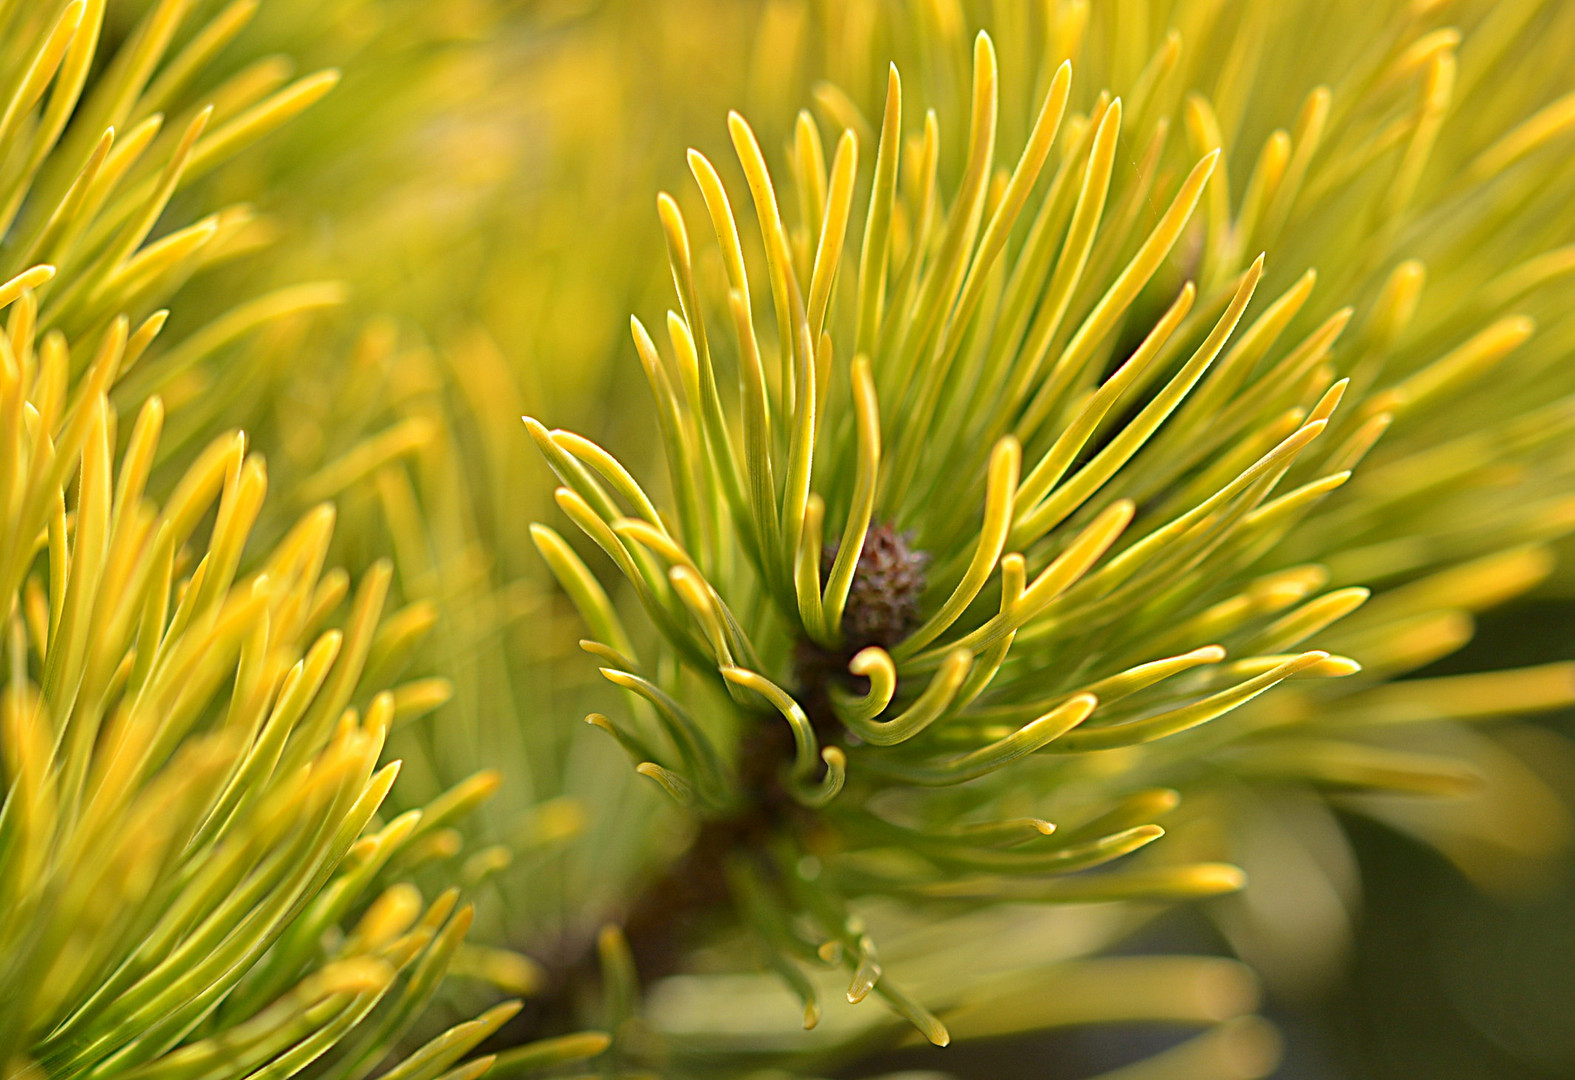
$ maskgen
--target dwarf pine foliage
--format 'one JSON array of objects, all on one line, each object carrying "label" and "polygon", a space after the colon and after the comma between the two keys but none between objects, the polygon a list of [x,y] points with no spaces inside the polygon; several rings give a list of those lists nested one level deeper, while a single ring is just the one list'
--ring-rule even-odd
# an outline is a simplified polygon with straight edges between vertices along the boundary
[{"label": "dwarf pine foliage", "polygon": [[[505,975],[525,961],[463,944],[475,912],[465,896],[500,860],[485,851],[460,868],[458,823],[497,788],[497,776],[482,771],[425,806],[384,820],[379,813],[400,766],[379,761],[389,730],[445,700],[442,680],[396,681],[433,617],[423,604],[385,613],[392,567],[375,564],[357,582],[328,564],[335,510],[312,505],[265,551],[247,549],[269,486],[264,462],[237,430],[192,448],[184,468],[167,461],[165,402],[144,387],[186,371],[250,328],[320,301],[302,290],[258,298],[163,347],[164,301],[205,268],[248,248],[249,210],[234,207],[152,237],[179,190],[322,96],[337,76],[320,72],[271,94],[256,81],[194,97],[188,89],[204,64],[243,28],[256,6],[240,2],[188,27],[189,3],[149,5],[112,56],[99,55],[108,23],[131,15],[94,0],[0,4],[1,147],[7,322],[0,340],[0,594],[5,614],[0,686],[0,1073],[8,1077],[284,1077],[313,1066],[324,1076],[361,1077],[382,1066],[453,968]],[[511,1000],[441,1034],[388,1071],[403,1077],[478,1077],[495,1059],[461,1060],[520,1008]],[[592,1034],[513,1052],[519,1070],[595,1054],[606,1039]]]},{"label": "dwarf pine foliage", "polygon": [[[871,1049],[1105,1022],[1182,1024],[1201,1032],[1116,1076],[1188,1079],[1266,1076],[1278,1053],[1256,987],[1316,988],[1346,945],[1357,889],[1334,809],[1363,812],[1430,842],[1485,888],[1507,889],[1575,838],[1575,822],[1547,776],[1569,747],[1521,718],[1575,701],[1572,666],[1405,678],[1470,639],[1475,614],[1539,586],[1575,523],[1571,282],[1575,8],[1551,0],[1221,3],[1204,0],[680,0],[518,5],[495,0],[0,0],[0,1077],[472,1080],[493,1075],[790,1076],[840,1070]],[[1240,958],[1107,955],[1168,905],[1195,899]]]},{"label": "dwarf pine foliage", "polygon": [[[732,161],[689,151],[690,191],[657,199],[676,304],[656,325],[632,324],[667,470],[631,469],[586,437],[525,422],[557,480],[560,511],[616,569],[630,603],[616,602],[573,544],[545,524],[533,536],[590,631],[582,645],[627,705],[589,719],[694,820],[693,841],[627,910],[629,945],[651,975],[669,974],[727,911],[815,1028],[831,986],[850,1003],[879,997],[933,1043],[947,1043],[946,1009],[988,1032],[1013,1026],[976,1007],[993,972],[986,926],[1011,934],[1016,906],[1202,898],[1242,888],[1237,858],[1275,845],[1275,822],[1328,816],[1303,796],[1318,790],[1419,833],[1486,878],[1506,863],[1477,830],[1494,817],[1530,849],[1553,850],[1568,838],[1568,813],[1521,759],[1456,723],[1536,712],[1575,698],[1570,665],[1391,683],[1466,641],[1472,613],[1531,588],[1552,569],[1551,543],[1569,531],[1567,313],[1569,165],[1554,149],[1575,118],[1553,55],[1529,40],[1568,31],[1572,13],[1539,5],[1238,6],[1063,3],[992,11],[1013,68],[983,32],[969,45],[964,4],[803,15],[798,26],[862,27],[863,63],[903,57],[868,101],[823,82],[781,146],[763,143],[740,113],[726,118]],[[707,1020],[745,984],[693,975],[659,1003],[673,1056],[738,1047],[729,1022]],[[1285,933],[1238,909],[1227,930],[1248,954],[1284,955]],[[932,991],[917,994],[871,924],[878,918],[900,939],[933,930],[911,969]],[[1153,1075],[1228,1074],[1203,1043]],[[997,1000],[1024,1025],[1067,1022],[1056,1008],[1021,1005],[1022,983]],[[1077,926],[1083,908],[1048,908],[1043,925]],[[1509,790],[1448,808],[1485,781]]]}]

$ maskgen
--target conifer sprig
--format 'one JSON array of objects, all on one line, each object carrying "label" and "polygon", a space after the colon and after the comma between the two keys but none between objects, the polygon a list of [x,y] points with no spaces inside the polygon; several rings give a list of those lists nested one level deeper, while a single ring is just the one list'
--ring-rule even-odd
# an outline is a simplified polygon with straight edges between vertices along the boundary
[{"label": "conifer sprig", "polygon": [[[464,945],[475,910],[457,887],[439,888],[429,903],[411,878],[457,877],[458,823],[497,788],[497,774],[480,772],[427,805],[384,822],[377,816],[400,766],[378,763],[389,730],[445,700],[442,679],[393,685],[433,620],[420,603],[383,617],[392,568],[375,564],[352,593],[346,573],[327,567],[335,510],[311,505],[268,552],[248,551],[268,487],[265,464],[236,430],[193,447],[184,473],[164,474],[166,401],[151,394],[260,323],[338,300],[338,288],[301,287],[251,301],[160,350],[166,300],[195,274],[256,245],[251,211],[235,207],[150,239],[182,187],[308,107],[336,82],[331,71],[288,85],[245,76],[194,102],[181,100],[198,70],[245,26],[256,5],[231,4],[205,26],[182,28],[191,6],[175,0],[150,4],[113,58],[96,57],[108,17],[104,0],[0,4],[0,81],[9,97],[0,118],[0,260],[17,269],[0,288],[8,319],[0,340],[0,611],[4,611],[0,716],[0,1076],[287,1077],[305,1069],[353,1079],[384,1065],[452,968],[495,981],[524,958]],[[404,1079],[480,1076],[494,1060],[459,1061],[520,1008],[509,1001],[431,1041],[394,1069]],[[516,1071],[595,1055],[597,1038],[589,1033],[567,1051],[541,1050]],[[472,885],[499,861],[495,850],[466,865]],[[129,431],[120,430],[118,400],[136,412]]]},{"label": "conifer sprig", "polygon": [[[678,516],[666,520],[630,473],[588,440],[526,422],[562,482],[558,504],[624,571],[672,651],[742,708],[748,725],[774,713],[792,729],[793,753],[776,778],[770,756],[747,731],[738,750],[683,679],[652,680],[591,574],[554,533],[537,526],[538,543],[591,622],[604,676],[644,703],[672,750],[604,717],[595,717],[675,799],[717,819],[763,813],[776,851],[731,856],[767,922],[811,918],[822,949],[838,948],[851,974],[850,1001],[876,990],[937,1043],[948,1040],[942,1025],[886,978],[840,891],[1022,898],[1025,880],[1055,894],[1056,876],[1118,859],[1164,834],[1153,823],[1119,821],[1067,841],[1056,835],[998,851],[938,825],[955,811],[910,801],[898,822],[870,808],[880,794],[989,779],[1027,755],[1133,747],[1212,720],[1290,676],[1348,675],[1357,665],[1321,651],[1287,652],[1319,627],[1278,635],[1223,669],[1224,650],[1200,638],[1171,658],[1144,649],[1153,623],[1131,619],[1159,581],[1174,581],[1219,549],[1249,551],[1263,534],[1345,480],[1344,470],[1271,502],[1277,483],[1326,425],[1344,388],[1327,376],[1287,388],[1303,416],[1168,520],[1148,518],[1146,534],[1118,546],[1137,513],[1119,487],[1142,482],[1141,446],[1222,353],[1261,276],[1261,259],[1236,277],[1229,301],[1185,352],[1170,342],[1195,300],[1190,283],[1119,371],[1099,385],[1096,352],[1178,240],[1214,168],[1217,151],[1202,156],[1171,196],[1169,207],[1079,325],[1063,328],[1064,303],[1048,305],[1026,356],[1009,344],[1027,329],[1028,305],[980,307],[984,293],[1067,296],[1079,285],[1106,190],[1121,104],[1113,101],[1068,149],[1062,177],[1079,177],[1077,207],[1052,275],[1053,250],[997,265],[1056,140],[1072,81],[1068,63],[1055,73],[1016,169],[990,189],[997,106],[995,51],[985,35],[976,44],[973,119],[964,173],[948,199],[935,192],[938,121],[931,112],[917,144],[914,189],[898,191],[902,84],[893,68],[861,254],[838,276],[855,188],[857,136],[844,131],[827,174],[814,126],[804,119],[793,148],[795,177],[811,190],[796,247],[784,227],[770,176],[748,125],[735,113],[728,124],[760,223],[779,363],[763,363],[738,227],[717,171],[697,152],[690,159],[722,247],[739,399],[723,401],[720,346],[708,330],[688,232],[674,200],[659,202],[682,313],[669,316],[670,360],[636,321],[634,338],[658,399]],[[1140,402],[1130,386],[1167,347],[1187,358],[1126,426],[1105,430],[1102,449],[1068,477],[1069,468],[1115,405]],[[848,636],[874,614],[848,605],[899,605],[902,587],[925,599],[922,622]],[[1238,888],[1236,872],[1201,864],[1169,875],[1154,896]],[[839,850],[823,881],[804,881],[799,863],[829,826]],[[778,814],[769,792],[776,784],[812,818]],[[965,800],[985,815],[1002,793],[976,787]],[[970,460],[981,437],[994,443],[981,478]],[[871,352],[839,357],[836,341],[861,338]],[[1052,185],[1039,214],[1050,221],[1063,201]],[[893,565],[873,564],[877,536]],[[1101,879],[1106,889],[1133,890],[1121,877]],[[1000,600],[980,595],[998,575]],[[846,302],[830,311],[839,282]]]},{"label": "conifer sprig", "polygon": [[[1530,388],[1560,346],[1521,353],[1535,326],[1505,306],[1560,274],[1556,250],[1505,272],[1443,255],[1460,277],[1505,278],[1476,303],[1429,305],[1430,329],[1415,325],[1423,274],[1413,252],[1478,241],[1500,212],[1487,194],[1498,173],[1562,131],[1557,105],[1505,137],[1490,133],[1515,107],[1507,93],[1478,110],[1473,137],[1442,149],[1460,35],[1396,15],[1333,93],[1316,86],[1287,130],[1271,133],[1240,188],[1226,176],[1253,72],[1294,37],[1292,16],[1213,19],[1184,6],[1146,65],[1124,64],[1083,44],[1090,12],[1072,3],[1047,17],[1034,106],[1012,98],[1023,149],[997,166],[1000,76],[989,38],[976,40],[967,141],[944,138],[936,111],[906,130],[897,71],[867,121],[852,97],[822,85],[819,113],[839,135],[830,154],[807,112],[784,149],[791,197],[741,116],[727,122],[754,222],[742,228],[722,172],[695,150],[688,158],[717,247],[696,243],[677,199],[658,200],[679,309],[667,316],[664,346],[636,320],[634,342],[656,400],[671,509],[595,443],[527,420],[531,436],[560,480],[559,507],[619,568],[659,636],[631,634],[593,574],[555,531],[534,527],[538,546],[591,628],[586,648],[631,699],[631,721],[593,715],[650,778],[706,822],[678,877],[699,875],[694,853],[721,834],[733,902],[763,942],[769,966],[819,1014],[803,965],[832,959],[853,976],[850,1001],[875,989],[937,1041],[939,1021],[886,978],[856,914],[876,897],[975,903],[1201,896],[1240,887],[1235,868],[1142,855],[1137,866],[1082,878],[1059,875],[1137,851],[1162,835],[1144,793],[1166,784],[1206,793],[1218,781],[1442,795],[1474,789],[1480,766],[1414,752],[1362,703],[1403,710],[1408,690],[1380,684],[1459,645],[1471,611],[1524,591],[1548,571],[1547,541],[1568,530],[1562,466],[1535,457],[1564,409],[1518,410],[1519,389],[1494,388],[1491,429],[1465,390],[1488,374]],[[1498,703],[1468,693],[1470,717],[1506,716],[1570,701],[1568,665],[1484,677],[1509,695]],[[1008,806],[1100,823],[994,850],[977,833],[1012,829]],[[1512,457],[1532,471],[1531,507],[1482,514],[1498,497],[1470,481]],[[1063,57],[1087,54],[1096,77],[1122,67],[1130,95],[1101,94],[1063,120],[1074,93]],[[1547,174],[1527,175],[1516,241],[1533,246],[1554,233]],[[917,617],[882,621],[850,606],[861,592],[886,613],[905,611],[917,576]],[[960,43],[960,18],[940,21],[925,65]],[[1367,804],[1426,833],[1427,811]],[[1444,720],[1431,687],[1421,685],[1414,717]],[[1290,277],[1254,304],[1268,264]],[[1470,184],[1436,180],[1464,153]],[[1198,58],[1223,50],[1233,59],[1214,79]],[[1371,450],[1375,480],[1346,484]],[[1483,215],[1472,228],[1449,218],[1465,207]]]}]

